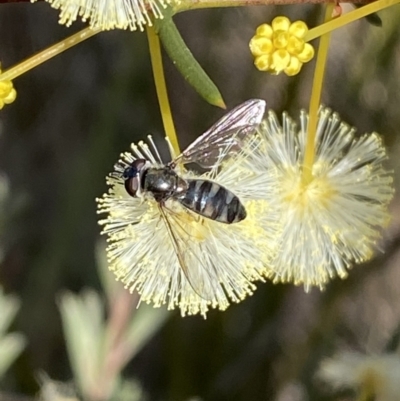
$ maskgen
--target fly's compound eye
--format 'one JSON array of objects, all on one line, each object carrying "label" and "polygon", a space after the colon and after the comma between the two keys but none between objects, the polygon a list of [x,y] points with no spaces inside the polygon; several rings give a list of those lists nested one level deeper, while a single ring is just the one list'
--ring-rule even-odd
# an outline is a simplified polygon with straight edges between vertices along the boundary
[{"label": "fly's compound eye", "polygon": [[140,173],[142,169],[145,165],[147,161],[144,159],[138,159],[133,161],[131,165],[125,169],[123,175],[125,188],[130,196],[135,197],[137,192],[140,188]]}]

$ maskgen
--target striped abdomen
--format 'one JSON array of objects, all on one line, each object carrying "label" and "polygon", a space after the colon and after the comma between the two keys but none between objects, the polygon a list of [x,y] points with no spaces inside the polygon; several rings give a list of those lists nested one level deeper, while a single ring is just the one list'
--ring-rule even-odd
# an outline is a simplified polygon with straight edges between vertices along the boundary
[{"label": "striped abdomen", "polygon": [[181,204],[187,208],[203,216],[220,222],[229,224],[238,222],[242,220],[246,217],[246,211],[244,207],[237,196],[222,186],[214,182],[205,180],[196,179],[192,180],[187,180],[188,188],[184,195],[180,196],[178,199]]}]

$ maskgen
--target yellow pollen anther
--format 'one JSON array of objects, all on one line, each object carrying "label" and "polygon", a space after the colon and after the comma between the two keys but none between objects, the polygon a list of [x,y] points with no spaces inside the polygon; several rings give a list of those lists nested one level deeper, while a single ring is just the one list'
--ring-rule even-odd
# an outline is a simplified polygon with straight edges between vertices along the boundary
[{"label": "yellow pollen anther", "polygon": [[311,60],[314,55],[314,48],[303,40],[308,31],[307,25],[302,21],[296,21],[292,23],[287,17],[279,16],[272,21],[271,25],[263,24],[257,28],[255,36],[251,39],[249,44],[250,50],[255,59],[254,65],[261,71],[267,71],[273,74],[278,74],[283,71],[290,76],[298,74],[303,64]]}]

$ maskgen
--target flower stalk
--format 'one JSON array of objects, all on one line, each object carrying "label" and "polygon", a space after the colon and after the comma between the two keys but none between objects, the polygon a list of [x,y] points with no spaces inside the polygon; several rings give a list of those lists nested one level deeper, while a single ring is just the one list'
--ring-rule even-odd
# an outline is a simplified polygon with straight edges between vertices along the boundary
[{"label": "flower stalk", "polygon": [[[303,185],[307,185],[313,180],[312,171],[315,154],[315,141],[318,117],[318,112],[320,105],[322,88],[330,39],[330,32],[321,37],[317,56],[312,89],[309,112],[309,119],[307,137],[307,141],[303,163],[302,180]],[[333,2],[326,7],[325,22],[329,21],[332,17],[332,13],[334,6]]]},{"label": "flower stalk", "polygon": [[374,13],[394,5],[400,3],[400,0],[379,0],[371,3],[360,8],[354,10],[343,15],[338,18],[329,21],[314,28],[309,30],[305,38],[305,41],[310,41],[330,32],[346,25],[357,20]]},{"label": "flower stalk", "polygon": [[[275,5],[298,4],[315,4],[332,3],[332,0],[218,0],[182,0],[177,6],[173,7],[176,12],[199,9],[209,8],[232,7],[246,6],[265,5]],[[368,4],[372,1],[368,0],[347,0],[343,3],[350,2],[356,4]]]},{"label": "flower stalk", "polygon": [[47,61],[57,55],[85,40],[95,35],[101,31],[100,29],[93,29],[88,27],[52,46],[33,56],[0,74],[0,81],[13,80],[28,71]]},{"label": "flower stalk", "polygon": [[174,125],[167,91],[163,66],[161,50],[159,38],[153,27],[146,26],[153,73],[160,109],[164,128],[166,135],[168,138],[176,155],[180,154],[179,144]]},{"label": "flower stalk", "polygon": [[348,13],[336,19],[332,19],[333,3],[327,6],[325,18],[325,23],[320,25],[315,28],[310,30],[306,35],[305,40],[309,41],[317,37],[321,36],[314,76],[309,113],[309,120],[307,138],[307,143],[304,157],[303,166],[302,181],[303,185],[308,185],[312,180],[312,170],[315,154],[315,136],[317,128],[318,112],[320,104],[322,87],[330,38],[330,32],[356,20],[400,2],[400,0],[378,0],[378,1]]}]

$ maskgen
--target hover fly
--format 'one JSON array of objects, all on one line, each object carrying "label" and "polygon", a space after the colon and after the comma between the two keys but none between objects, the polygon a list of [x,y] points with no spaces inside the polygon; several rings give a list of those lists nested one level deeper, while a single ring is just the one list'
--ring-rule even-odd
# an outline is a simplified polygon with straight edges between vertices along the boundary
[{"label": "hover fly", "polygon": [[169,213],[166,205],[167,201],[176,202],[197,215],[225,224],[237,223],[246,218],[246,210],[238,197],[228,189],[213,181],[199,178],[195,179],[183,179],[177,171],[177,165],[195,163],[203,168],[210,169],[218,169],[221,163],[239,152],[255,132],[263,117],[266,104],[264,100],[252,99],[241,104],[229,112],[185,149],[182,153],[173,160],[166,164],[158,163],[151,162],[144,158],[135,159],[128,165],[115,167],[122,175],[126,191],[130,196],[145,199],[153,199],[157,202],[157,206],[172,243],[180,265],[185,275],[195,292],[205,299],[210,299],[211,290],[210,285],[201,280],[204,274],[196,274],[195,269],[188,265],[185,259],[190,251],[188,244],[181,242],[174,223],[170,221],[172,213]]}]

